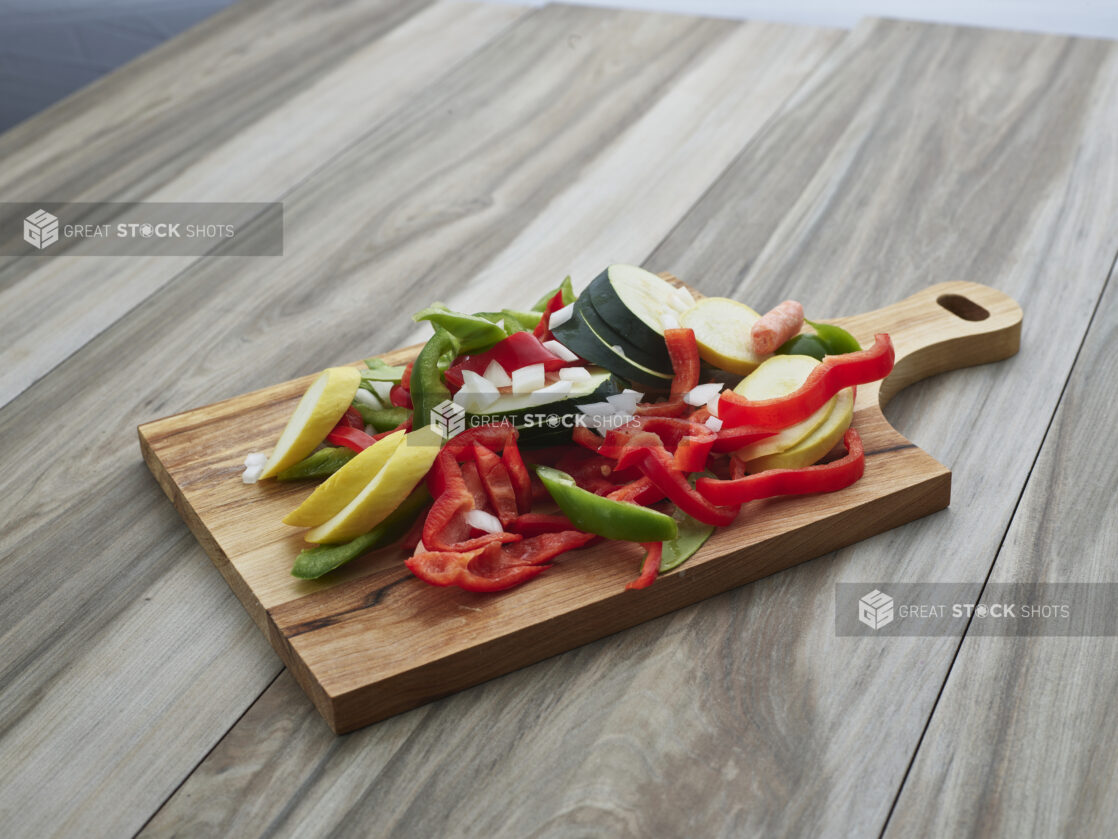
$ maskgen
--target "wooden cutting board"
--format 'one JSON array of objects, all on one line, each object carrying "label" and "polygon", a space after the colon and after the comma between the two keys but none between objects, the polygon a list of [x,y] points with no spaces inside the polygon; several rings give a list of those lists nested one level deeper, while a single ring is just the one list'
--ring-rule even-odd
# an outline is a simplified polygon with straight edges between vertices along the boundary
[{"label": "wooden cutting board", "polygon": [[[755,502],[745,507],[733,526],[718,530],[696,556],[643,591],[625,591],[625,584],[637,574],[643,553],[637,545],[608,543],[566,554],[547,572],[521,588],[493,595],[431,587],[410,576],[399,548],[388,548],[351,563],[325,581],[301,581],[289,575],[303,532],[280,522],[313,489],[308,484],[241,483],[245,455],[270,451],[312,375],[139,426],[144,460],[213,561],[335,732],[346,732],[840,548],[948,506],[951,472],[889,426],[880,407],[904,386],[936,373],[1007,358],[1018,349],[1022,314],[1018,304],[998,290],[969,282],[939,284],[886,308],[836,321],[868,346],[876,332],[890,332],[896,348],[896,367],[886,381],[858,388],[853,425],[862,435],[866,451],[866,474],[856,485],[837,493]],[[415,356],[416,346],[383,355],[388,364],[402,364]]]}]

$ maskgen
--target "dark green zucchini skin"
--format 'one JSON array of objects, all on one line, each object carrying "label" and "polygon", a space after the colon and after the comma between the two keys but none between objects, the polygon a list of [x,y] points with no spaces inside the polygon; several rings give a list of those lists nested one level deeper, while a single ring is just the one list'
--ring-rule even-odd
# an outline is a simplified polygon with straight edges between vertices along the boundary
[{"label": "dark green zucchini skin", "polygon": [[670,357],[664,338],[659,335],[643,344],[635,343],[630,331],[624,328],[620,329],[607,322],[595,308],[589,296],[583,295],[575,305],[575,312],[583,315],[587,322],[599,336],[612,343],[622,347],[627,357],[641,366],[646,367],[669,376],[672,368]]},{"label": "dark green zucchini skin", "polygon": [[[520,432],[519,440],[526,445],[536,446],[570,442],[573,429],[573,418],[583,415],[577,405],[605,401],[607,397],[621,393],[625,385],[611,374],[590,393],[572,397],[567,397],[541,405],[509,412],[494,412],[468,415],[472,417],[485,417],[487,421],[510,420]],[[538,415],[539,422],[528,425],[527,414]]]},{"label": "dark green zucchini skin", "polygon": [[636,347],[654,347],[658,340],[660,345],[664,345],[662,334],[637,317],[618,296],[610,279],[610,272],[614,266],[610,266],[593,279],[579,298],[586,298],[604,322],[610,326],[613,332],[625,335],[629,343]]},{"label": "dark green zucchini skin", "polygon": [[659,376],[641,368],[613,350],[611,346],[600,339],[584,317],[576,308],[569,321],[551,330],[558,341],[582,358],[607,370],[644,393],[659,392],[670,389],[671,376]]}]

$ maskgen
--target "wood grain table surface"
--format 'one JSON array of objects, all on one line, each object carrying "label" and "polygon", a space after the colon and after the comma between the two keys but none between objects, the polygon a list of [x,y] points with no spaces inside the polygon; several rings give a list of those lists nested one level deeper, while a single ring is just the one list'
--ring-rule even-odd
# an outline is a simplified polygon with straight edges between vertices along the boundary
[{"label": "wood grain table surface", "polygon": [[[1118,43],[875,19],[846,31],[555,5],[539,8],[434,2],[245,0],[0,137],[0,201],[278,201],[285,207],[284,257],[0,257],[0,835],[9,836],[1103,836],[1118,824],[1118,734],[1111,711],[1118,685],[1116,638],[836,637],[835,583],[885,580],[967,582],[980,599],[989,581],[1118,582],[1116,366],[1118,336]],[[837,317],[882,306],[944,279],[983,282],[1016,297],[1027,313],[1018,357],[923,381],[893,399],[888,419],[954,472],[951,509],[340,738],[330,733],[141,463],[136,424],[409,343],[422,335],[408,316],[434,299],[477,309],[532,300],[568,272],[581,284],[608,262],[634,262],[762,308],[794,296],[811,312]]]}]

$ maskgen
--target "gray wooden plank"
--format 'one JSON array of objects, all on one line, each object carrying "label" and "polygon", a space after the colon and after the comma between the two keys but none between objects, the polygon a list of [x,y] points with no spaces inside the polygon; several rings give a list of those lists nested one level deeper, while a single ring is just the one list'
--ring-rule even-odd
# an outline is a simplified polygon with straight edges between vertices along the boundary
[{"label": "gray wooden plank", "polygon": [[[211,621],[206,610],[230,599],[219,580],[140,465],[132,428],[137,422],[398,344],[408,327],[407,315],[490,260],[677,81],[741,27],[724,21],[550,7],[528,15],[287,196],[288,255],[282,262],[242,260],[237,271],[212,261],[197,265],[98,336],[78,355],[0,410],[0,435],[6,442],[0,480],[10,507],[0,563],[0,763],[12,768],[0,789],[0,810],[17,813],[17,834],[41,835],[79,825],[93,833],[135,830],[279,669],[238,606]],[[61,433],[89,442],[65,462],[36,463],[16,456],[14,440],[26,451],[45,451]],[[143,609],[157,591],[181,606],[180,610]],[[113,701],[134,698],[118,713]]]},{"label": "gray wooden plank", "polygon": [[[907,836],[915,832],[959,836],[1091,837],[1109,835],[1118,821],[1118,806],[1113,793],[1118,771],[1118,735],[1112,722],[1113,697],[1118,693],[1118,639],[1111,637],[984,637],[965,637],[886,830],[886,836]],[[1118,484],[1118,461],[1110,447],[1118,432],[1112,397],[1118,378],[1111,358],[1118,341],[1118,278],[1111,276],[990,578],[990,583],[1117,583],[1118,529],[1114,520],[1114,494]]]},{"label": "gray wooden plank", "polygon": [[[1081,336],[1118,242],[1111,218],[1118,170],[1109,128],[1118,116],[1118,65],[1112,44],[945,27],[880,22],[861,27],[787,104],[644,264],[676,273],[710,293],[731,293],[760,307],[798,296],[819,316],[848,314],[883,304],[943,278],[966,278],[992,284],[1018,296],[1029,313],[1021,357],[996,367],[964,371],[923,384],[896,398],[888,414],[904,431],[955,469],[955,505],[945,513],[338,740],[306,723],[310,710],[284,705],[295,692],[286,677],[271,687],[149,826],[153,835],[167,835],[182,825],[215,835],[232,826],[246,832],[359,834],[370,827],[410,835],[866,835],[880,830],[959,639],[834,638],[834,582],[885,579],[980,579],[988,568],[1072,359],[1072,350],[1044,342],[1048,333]],[[236,765],[245,770],[230,787],[222,768]],[[292,747],[298,771],[282,757]]]},{"label": "gray wooden plank", "polygon": [[[0,140],[11,148],[11,163],[0,175],[0,193],[4,198],[186,202],[275,201],[405,103],[411,95],[526,11],[522,7],[493,5],[376,2],[344,3],[318,15],[303,4],[265,4],[251,17],[235,16],[212,36],[177,39],[135,68],[129,66],[67,107],[53,108]],[[5,363],[0,370],[0,406],[201,257],[133,256],[82,258],[67,250],[50,257],[0,258],[0,332],[5,335]],[[265,40],[257,36],[263,14],[274,32]],[[208,72],[183,74],[182,66],[214,68]],[[116,120],[108,130],[103,126],[106,112]]]}]

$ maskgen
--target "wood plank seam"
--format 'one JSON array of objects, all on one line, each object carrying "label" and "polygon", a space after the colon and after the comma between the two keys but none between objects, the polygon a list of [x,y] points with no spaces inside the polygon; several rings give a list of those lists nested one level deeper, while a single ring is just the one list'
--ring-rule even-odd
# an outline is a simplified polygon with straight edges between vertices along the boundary
[{"label": "wood plank seam", "polygon": [[[980,602],[999,559],[1024,497],[1067,390],[1111,279],[1118,266],[1118,252],[1116,252],[1101,288],[1094,308],[1081,337],[1071,366],[1061,388],[1060,394],[1049,417],[1039,445],[1034,454],[1025,480],[1021,486],[1014,504],[1012,513],[1006,522],[998,544],[974,602]],[[975,617],[972,612],[968,617],[955,649],[949,666],[944,673],[938,692],[893,798],[886,817],[879,832],[879,839],[884,839],[889,825],[936,713]]]}]

